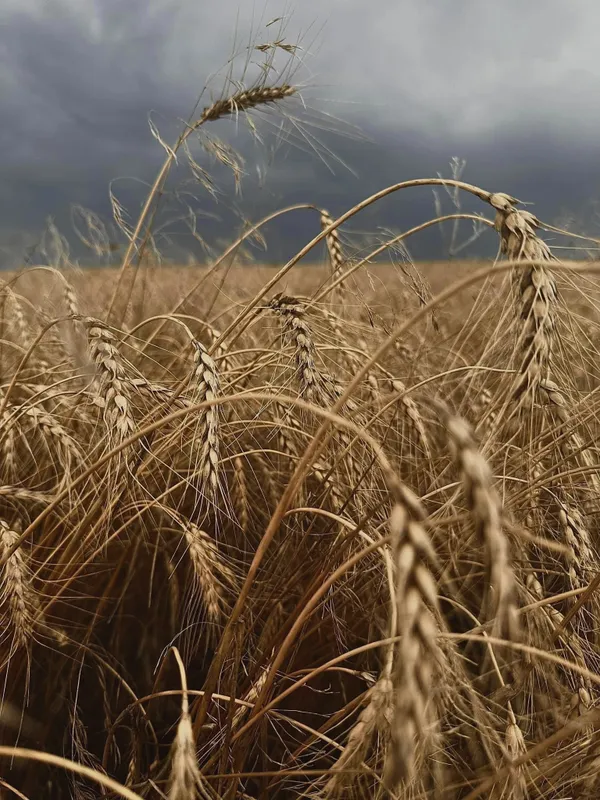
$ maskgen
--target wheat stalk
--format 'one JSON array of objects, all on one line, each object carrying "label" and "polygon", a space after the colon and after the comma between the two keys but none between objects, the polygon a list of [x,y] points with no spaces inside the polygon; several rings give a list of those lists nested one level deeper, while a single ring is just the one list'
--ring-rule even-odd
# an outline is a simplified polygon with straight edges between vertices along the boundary
[{"label": "wheat stalk", "polygon": [[487,583],[489,593],[487,601],[487,618],[493,620],[493,635],[515,640],[517,636],[517,626],[514,575],[510,561],[508,539],[502,528],[502,509],[500,500],[493,486],[491,469],[478,449],[472,430],[466,421],[460,417],[449,415],[444,422],[456,462],[460,468],[465,496],[478,536],[485,546]]},{"label": "wheat stalk", "polygon": [[396,633],[400,638],[394,658],[393,687],[393,708],[391,724],[391,744],[386,756],[384,780],[387,787],[393,790],[403,782],[410,783],[414,777],[417,747],[426,748],[438,725],[433,694],[434,678],[443,661],[442,653],[437,643],[438,627],[436,621],[438,606],[436,581],[431,570],[436,569],[437,559],[425,528],[425,513],[418,498],[405,486],[395,482],[391,488],[394,503],[389,520],[395,573]]},{"label": "wheat stalk", "polygon": [[592,489],[592,500],[600,491],[600,479],[598,475],[598,465],[589,448],[585,446],[579,433],[575,430],[566,395],[553,380],[548,379],[540,383],[541,400],[546,400],[561,424],[559,430],[566,432],[568,446],[563,447],[565,458],[571,459],[587,468]]},{"label": "wheat stalk", "polygon": [[174,651],[181,677],[182,689],[181,713],[171,753],[171,766],[168,790],[168,800],[194,800],[199,797],[205,800],[211,800],[214,796],[203,777],[198,764],[193,731],[189,708],[187,680],[184,667],[179,653],[175,647]]},{"label": "wheat stalk", "polygon": [[131,395],[130,384],[122,358],[116,343],[116,337],[101,321],[86,316],[83,321],[87,333],[90,356],[96,367],[94,382],[94,402],[103,409],[103,417],[109,437],[122,441],[135,430],[131,407]]},{"label": "wheat stalk", "polygon": [[[110,320],[117,298],[120,296],[125,273],[130,265],[136,248],[154,201],[167,178],[172,164],[177,158],[177,152],[186,142],[190,135],[198,131],[205,123],[216,121],[224,117],[249,111],[262,105],[269,105],[290,97],[297,92],[297,88],[285,83],[279,86],[268,86],[261,84],[249,89],[242,89],[230,96],[216,101],[211,105],[205,108],[198,119],[184,129],[174,147],[166,147],[167,156],[157,176],[144,204],[134,229],[130,231],[126,225],[121,226],[127,231],[129,243],[123,259],[118,279],[115,286],[108,314]],[[138,251],[138,257],[140,261],[150,233],[149,229]],[[121,211],[115,197],[113,207],[116,212]],[[134,284],[130,288],[131,293]]]},{"label": "wheat stalk", "polygon": [[[345,746],[342,753],[331,770],[331,776],[326,785],[324,791],[325,795],[338,797],[348,790],[349,785],[352,781],[352,773],[360,768],[366,757],[374,737],[379,732],[388,732],[393,722],[394,716],[393,697],[394,689],[391,676],[392,668],[392,659],[388,657],[385,668],[376,683],[368,690],[365,700],[365,705],[350,732]],[[344,774],[350,771],[350,775]]]},{"label": "wheat stalk", "polygon": [[233,463],[233,485],[234,489],[231,493],[232,501],[236,512],[236,516],[241,530],[244,534],[248,534],[250,519],[250,504],[246,477],[243,460],[239,456],[234,458]]},{"label": "wheat stalk", "polygon": [[316,349],[311,329],[305,318],[305,314],[302,304],[296,298],[285,296],[280,296],[271,300],[270,307],[283,321],[283,333],[284,341],[288,340],[293,343],[295,356],[296,372],[300,390],[300,396],[310,402],[318,403],[329,402],[325,390],[323,378],[316,365]]},{"label": "wheat stalk", "polygon": [[58,421],[54,415],[34,405],[29,405],[19,409],[19,412],[33,420],[34,424],[38,427],[47,438],[55,440],[69,457],[76,463],[83,461],[83,456],[74,438]]},{"label": "wheat stalk", "polygon": [[32,642],[36,625],[39,621],[41,614],[39,599],[32,582],[32,574],[28,564],[22,547],[14,548],[20,538],[20,534],[4,520],[0,519],[0,536],[1,552],[5,560],[2,577],[2,588],[0,594],[0,605],[4,607],[4,619],[6,628],[10,630],[12,634],[14,648],[28,648]]},{"label": "wheat stalk", "polygon": [[291,96],[297,92],[296,88],[287,84],[279,86],[259,86],[237,92],[229,97],[218,100],[210,106],[206,107],[198,119],[191,127],[195,129],[210,121],[215,121],[229,115],[251,110],[261,105],[275,103]]},{"label": "wheat stalk", "polygon": [[[219,405],[213,405],[206,408],[203,414],[203,420],[198,436],[200,440],[200,462],[199,466],[200,482],[200,492],[214,501],[219,485]],[[215,401],[219,395],[219,379],[215,363],[201,342],[193,338],[192,342],[194,349],[194,402]]]},{"label": "wheat stalk", "polygon": [[509,721],[505,733],[505,743],[507,759],[511,767],[509,782],[509,787],[510,791],[509,800],[525,800],[527,789],[527,782],[522,767],[517,766],[513,768],[513,762],[524,754],[527,749],[523,733],[516,720],[513,710],[509,706]]},{"label": "wheat stalk", "polygon": [[234,573],[224,560],[219,551],[217,544],[207,533],[191,522],[187,522],[181,527],[187,547],[187,551],[202,598],[209,618],[214,622],[221,622],[227,609],[226,590],[231,590],[235,584]]},{"label": "wheat stalk", "polygon": [[[326,243],[329,256],[332,277],[338,277],[343,267],[344,262],[344,258],[339,236],[339,231],[337,227],[329,232],[326,236]],[[335,222],[327,210],[321,208],[321,227],[324,231]]]},{"label": "wheat stalk", "polygon": [[551,378],[551,367],[552,351],[556,325],[556,308],[558,293],[555,279],[549,267],[554,259],[549,248],[536,234],[540,221],[530,212],[517,209],[515,199],[505,194],[497,193],[490,196],[489,202],[496,211],[495,226],[500,235],[502,252],[512,261],[522,260],[527,262],[523,268],[515,269],[514,275],[517,294],[518,314],[521,325],[519,340],[522,358],[515,393],[521,404],[538,399],[540,383]]},{"label": "wheat stalk", "polygon": [[432,459],[432,453],[426,429],[417,405],[414,401],[408,394],[407,388],[401,380],[397,379],[390,379],[392,391],[399,397],[399,401],[405,412],[408,420],[422,448],[423,453],[428,461]]},{"label": "wheat stalk", "polygon": [[583,517],[578,509],[561,503],[559,511],[559,520],[563,533],[564,539],[569,549],[568,571],[571,588],[578,589],[587,586],[590,578],[597,566],[598,560],[593,551],[590,534],[585,524]]}]

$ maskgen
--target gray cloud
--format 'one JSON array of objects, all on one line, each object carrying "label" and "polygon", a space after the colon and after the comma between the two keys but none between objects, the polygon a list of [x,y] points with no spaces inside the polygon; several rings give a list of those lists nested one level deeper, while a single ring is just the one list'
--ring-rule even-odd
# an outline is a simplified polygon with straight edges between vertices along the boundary
[{"label": "gray cloud", "polygon": [[[595,0],[580,0],[575,4],[546,0],[542,15],[537,4],[506,0],[502,5],[486,0],[378,0],[368,9],[362,0],[303,0],[296,5],[275,0],[263,6],[240,0],[205,3],[183,0],[4,0],[0,23],[0,204],[0,241],[11,254],[51,214],[67,225],[69,203],[79,203],[107,213],[107,183],[117,175],[138,178],[115,184],[132,210],[161,160],[163,152],[148,131],[148,112],[169,141],[177,132],[179,119],[188,115],[208,76],[224,66],[235,42],[239,52],[250,42],[268,41],[278,26],[264,27],[271,18],[289,14],[287,37],[307,50],[296,77],[310,106],[320,111],[302,114],[307,135],[295,149],[282,148],[262,191],[251,181],[248,198],[235,201],[249,214],[301,199],[332,206],[337,212],[391,181],[434,174],[455,154],[468,158],[468,180],[537,201],[540,214],[553,216],[563,207],[578,207],[599,193],[597,132],[600,125],[600,64],[597,53],[600,7]],[[383,223],[410,223],[431,211],[431,193],[422,191],[409,201],[393,200],[381,211]],[[361,127],[370,142],[321,131],[327,113]],[[251,163],[269,164],[268,148],[256,150],[247,135],[235,139]],[[355,170],[357,179],[331,156],[322,162],[329,146]],[[309,229],[285,223],[283,230],[295,241]],[[203,104],[223,85],[223,70],[204,95]],[[323,141],[318,154],[311,152],[313,135]],[[375,225],[377,214],[365,217]]]}]

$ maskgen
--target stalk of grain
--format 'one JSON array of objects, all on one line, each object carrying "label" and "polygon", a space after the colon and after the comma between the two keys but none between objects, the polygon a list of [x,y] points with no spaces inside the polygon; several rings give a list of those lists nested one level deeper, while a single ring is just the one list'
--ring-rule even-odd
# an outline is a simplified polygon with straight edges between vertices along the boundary
[{"label": "stalk of grain", "polygon": [[516,720],[514,712],[509,705],[509,723],[505,732],[505,736],[506,758],[510,765],[509,786],[509,794],[502,794],[508,800],[525,800],[527,793],[527,783],[522,766],[513,766],[513,762],[524,754],[527,749],[523,733]]},{"label": "stalk of grain", "polygon": [[559,422],[559,432],[566,432],[566,442],[563,448],[564,459],[573,461],[586,469],[587,477],[592,485],[592,492],[587,492],[592,508],[597,509],[597,498],[600,494],[600,478],[598,474],[598,465],[590,449],[585,447],[581,436],[575,428],[566,395],[553,380],[548,379],[540,383],[541,399],[549,405]]},{"label": "stalk of grain", "polygon": [[316,364],[316,348],[311,329],[306,319],[303,306],[296,298],[285,296],[278,296],[271,301],[270,308],[282,319],[282,331],[284,343],[291,342],[294,348],[294,356],[300,395],[303,399],[316,404],[328,404],[329,399],[325,390],[323,378]]},{"label": "stalk of grain", "polygon": [[[75,440],[64,427],[56,418],[54,414],[51,414],[35,405],[26,405],[16,410],[18,413],[30,418],[39,429],[44,437],[48,440],[57,442],[60,448],[65,454],[64,464],[67,465],[82,463],[84,459],[83,455]],[[70,465],[67,470],[70,471]]]},{"label": "stalk of grain", "polygon": [[14,649],[21,648],[27,649],[31,645],[36,627],[41,615],[40,603],[32,581],[32,573],[27,561],[23,548],[19,547],[9,556],[11,550],[20,537],[18,532],[4,520],[0,518],[0,541],[2,557],[6,558],[2,572],[2,584],[0,594],[0,604],[4,609],[3,615],[5,632],[10,632]]},{"label": "stalk of grain", "polygon": [[75,288],[73,286],[67,279],[65,275],[61,273],[61,276],[63,280],[63,292],[64,300],[68,313],[77,319],[80,315],[80,309]]},{"label": "stalk of grain", "polygon": [[44,493],[31,490],[17,486],[9,485],[0,485],[0,497],[24,501],[30,503],[39,503],[44,505],[52,502],[52,496]]},{"label": "stalk of grain", "polygon": [[227,592],[232,591],[235,584],[234,573],[223,558],[216,543],[207,533],[191,522],[183,522],[182,531],[198,589],[210,620],[216,623],[222,622],[228,607]]},{"label": "stalk of grain", "polygon": [[[291,341],[294,347],[297,379],[299,384],[300,396],[307,401],[322,405],[329,405],[339,390],[335,380],[330,375],[322,374],[316,365],[316,348],[311,328],[306,320],[303,306],[295,297],[279,296],[271,302],[270,307],[282,320],[284,342]],[[344,449],[344,460],[351,484],[356,476],[355,466],[352,457],[352,438],[345,430],[336,432],[336,438]],[[324,479],[327,471],[322,464],[315,464],[313,472]],[[328,487],[337,495],[339,501],[340,495],[333,481]]]},{"label": "stalk of grain", "polygon": [[493,620],[492,635],[503,637],[513,641],[517,638],[517,625],[514,575],[510,561],[508,540],[502,528],[501,516],[502,510],[500,499],[493,487],[492,472],[487,462],[479,451],[471,429],[467,422],[460,417],[447,415],[445,425],[455,460],[460,470],[465,496],[477,535],[484,544],[486,556],[486,619]]},{"label": "stalk of grain", "polygon": [[[545,604],[539,611],[548,618],[554,636],[557,631],[561,631],[559,636],[561,640],[569,658],[583,670],[587,670],[587,662],[582,646],[582,640],[576,632],[574,636],[570,631],[563,631],[564,615],[552,604]],[[571,692],[571,707],[589,707],[594,693],[592,683],[587,675],[573,672],[569,670],[566,676],[566,681]],[[533,570],[529,570],[526,577],[526,588],[536,600],[544,600],[545,595],[540,580]],[[529,670],[534,665],[530,663]]]},{"label": "stalk of grain", "polygon": [[[123,291],[123,283],[136,251],[138,256],[138,267],[150,234],[150,225],[141,243],[139,241],[154,202],[162,189],[172,165],[177,159],[177,151],[184,146],[189,136],[197,132],[208,122],[213,122],[228,116],[250,111],[261,106],[276,103],[297,93],[297,88],[286,83],[276,86],[269,86],[261,83],[249,89],[241,89],[228,97],[219,99],[209,106],[204,108],[200,116],[183,130],[174,147],[166,147],[167,156],[149,192],[134,229],[130,231],[128,226],[124,225],[129,243],[123,259],[108,311],[107,319],[111,319],[118,298],[124,298],[124,309],[126,308],[133,290],[133,279],[127,291]],[[112,208],[118,212],[119,206],[116,197]]]},{"label": "stalk of grain", "polygon": [[341,797],[347,792],[354,777],[352,772],[359,769],[366,758],[374,738],[379,733],[388,733],[394,718],[393,698],[394,690],[392,679],[392,659],[388,658],[381,675],[375,684],[368,690],[365,700],[365,705],[349,734],[348,739],[342,753],[331,770],[332,775],[325,786],[324,792],[326,797]]},{"label": "stalk of grain", "polygon": [[392,391],[397,395],[400,403],[406,415],[408,421],[422,449],[424,457],[427,461],[431,461],[432,455],[428,437],[425,426],[417,405],[409,395],[407,388],[401,380],[394,378],[390,380]]},{"label": "stalk of grain", "polygon": [[213,800],[214,796],[203,777],[198,764],[195,742],[189,708],[187,680],[184,666],[178,651],[173,650],[179,668],[182,686],[181,714],[171,752],[171,767],[168,786],[168,800],[194,800],[198,798],[205,800]]},{"label": "stalk of grain", "polygon": [[17,335],[17,340],[21,346],[26,350],[30,347],[34,339],[33,332],[31,325],[26,318],[22,308],[22,304],[18,296],[9,288],[6,290],[12,302],[13,317],[14,325],[14,331]]},{"label": "stalk of grain", "polygon": [[[326,235],[326,243],[329,256],[332,277],[338,277],[344,264],[344,259],[340,241],[338,228],[334,228],[330,233]],[[326,209],[321,209],[321,228],[323,231],[333,224],[334,220]]]},{"label": "stalk of grain", "polygon": [[435,676],[444,660],[437,642],[438,628],[435,618],[438,612],[437,589],[433,571],[436,567],[437,558],[425,528],[425,514],[420,501],[407,487],[395,482],[391,488],[394,503],[389,522],[395,571],[396,633],[400,637],[394,658],[393,687],[393,707],[391,725],[391,744],[386,755],[384,777],[385,784],[391,790],[397,789],[402,782],[409,784],[415,776],[415,761],[418,748],[420,756],[429,748],[438,726],[435,700],[433,696]]},{"label": "stalk of grain", "polygon": [[285,84],[273,87],[259,86],[241,91],[229,97],[217,101],[210,106],[205,108],[197,121],[193,123],[192,128],[197,128],[209,121],[215,121],[228,115],[241,113],[263,105],[278,102],[296,93],[297,89],[290,85]]},{"label": "stalk of grain", "polygon": [[585,524],[584,518],[578,509],[561,502],[559,512],[559,521],[563,534],[564,540],[570,550],[567,565],[570,587],[574,589],[579,589],[586,586],[597,569],[598,560],[593,551],[590,534]]},{"label": "stalk of grain", "polygon": [[86,316],[83,321],[87,333],[90,356],[95,365],[94,388],[94,401],[103,411],[103,417],[109,438],[121,442],[135,430],[131,407],[131,388],[122,357],[117,346],[115,336],[101,321]]},{"label": "stalk of grain", "polygon": [[[12,301],[12,316],[11,323],[17,344],[24,352],[28,351],[35,339],[34,330],[31,320],[28,320],[23,311],[23,301],[8,287],[7,292]],[[39,353],[41,349],[38,342],[38,345],[30,355],[25,370],[25,375],[34,373],[43,374],[46,372],[51,373],[52,367],[50,362]]]},{"label": "stalk of grain", "polygon": [[565,393],[553,379],[552,366],[553,349],[556,330],[558,294],[556,282],[549,266],[556,261],[547,245],[537,236],[538,220],[532,213],[515,208],[515,198],[502,194],[495,194],[490,197],[490,203],[496,210],[495,226],[500,235],[502,251],[512,260],[529,260],[537,262],[514,271],[514,281],[517,293],[517,305],[521,328],[519,340],[522,358],[514,394],[521,406],[538,402],[551,404],[557,417],[567,432],[575,460],[590,468],[590,479],[593,483],[596,496],[600,489],[595,460],[588,449],[584,447],[580,436],[573,428]]},{"label": "stalk of grain", "polygon": [[517,296],[517,311],[521,326],[519,337],[521,360],[514,396],[522,403],[538,400],[540,382],[550,378],[553,341],[556,325],[557,286],[549,265],[554,260],[549,247],[535,234],[540,222],[531,212],[517,209],[515,199],[505,194],[492,194],[489,202],[496,211],[495,226],[500,235],[502,252],[511,260],[537,261],[533,266],[529,264],[513,272]]},{"label": "stalk of grain", "polygon": [[244,719],[248,711],[259,697],[268,676],[268,665],[261,669],[259,676],[251,685],[242,698],[244,704],[239,706],[235,711],[232,720],[232,729],[237,729]]},{"label": "stalk of grain", "polygon": [[[200,440],[200,462],[198,467],[200,478],[200,492],[211,500],[215,499],[219,484],[219,405],[214,405],[204,409],[202,423],[198,436]],[[202,343],[193,338],[192,342],[194,349],[194,370],[193,374],[194,388],[194,402],[210,401],[219,398],[219,379],[215,363]]]},{"label": "stalk of grain", "polygon": [[3,474],[5,481],[12,483],[15,479],[17,468],[17,441],[18,425],[9,409],[6,406],[2,413],[0,427],[2,460],[3,464]]},{"label": "stalk of grain", "polygon": [[248,489],[243,459],[238,456],[233,459],[233,488],[231,494],[232,501],[237,520],[243,533],[247,534],[249,529],[250,517],[250,503],[248,493]]},{"label": "stalk of grain", "polygon": [[[588,584],[597,573],[597,560],[592,547],[590,535],[583,517],[576,507],[560,503],[559,523],[568,551],[566,565],[570,588],[577,589],[587,588]],[[598,617],[599,605],[595,592],[586,604],[578,610],[569,625],[565,626],[565,616],[556,608],[551,605],[551,616],[554,627],[554,637],[560,631],[560,639],[572,659],[581,667],[597,672],[600,666],[595,649],[590,643],[597,642],[596,621]],[[576,709],[579,716],[588,710],[596,696],[597,691],[589,676],[567,672],[567,682],[573,693],[571,700],[571,710]],[[578,599],[573,597],[572,603]]]},{"label": "stalk of grain", "polygon": [[493,401],[493,396],[490,390],[484,387],[478,389],[471,405],[471,409],[473,416],[473,424],[479,435],[485,434],[491,428],[495,428],[497,421],[497,412],[494,408]]},{"label": "stalk of grain", "polygon": [[189,407],[191,404],[188,398],[181,396],[176,397],[174,391],[170,388],[149,381],[143,377],[131,377],[130,382],[131,386],[137,391],[148,394],[151,398],[168,407],[179,408]]}]

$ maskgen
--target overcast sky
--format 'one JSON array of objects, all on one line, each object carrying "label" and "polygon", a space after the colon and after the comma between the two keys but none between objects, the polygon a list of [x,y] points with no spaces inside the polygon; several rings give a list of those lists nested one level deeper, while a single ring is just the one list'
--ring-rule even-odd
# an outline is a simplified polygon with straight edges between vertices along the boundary
[{"label": "overcast sky", "polygon": [[[151,180],[165,155],[148,128],[148,114],[170,142],[176,134],[178,120],[187,117],[209,76],[225,66],[233,50],[274,40],[280,23],[265,27],[275,17],[285,16],[285,41],[299,44],[302,62],[295,74],[309,111],[290,104],[290,116],[301,119],[307,136],[291,149],[280,147],[257,202],[254,168],[271,165],[269,141],[261,151],[242,130],[234,139],[245,155],[252,193],[234,201],[249,214],[301,200],[328,205],[335,214],[388,183],[445,172],[451,156],[467,158],[466,179],[490,189],[510,192],[534,204],[541,217],[554,218],[566,209],[578,212],[600,196],[600,5],[597,0],[377,0],[301,0],[295,2],[236,0],[0,0],[0,267],[40,230],[49,214],[67,228],[70,204],[80,204],[107,215],[109,181],[119,177],[113,188],[135,217],[145,181]],[[432,211],[431,192],[421,192],[364,217],[367,227],[394,222],[397,228],[426,218]],[[212,80],[200,105],[219,95],[225,77]],[[288,236],[298,235],[298,228],[289,222],[281,228]],[[273,130],[274,114],[263,120],[263,131]],[[309,143],[316,134],[322,143],[314,153]],[[207,198],[206,211],[216,210]]]}]

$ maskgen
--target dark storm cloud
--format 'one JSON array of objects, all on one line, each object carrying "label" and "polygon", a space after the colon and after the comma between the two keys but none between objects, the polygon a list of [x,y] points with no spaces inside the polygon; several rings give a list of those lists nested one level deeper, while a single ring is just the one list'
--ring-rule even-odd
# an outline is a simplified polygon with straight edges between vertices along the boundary
[{"label": "dark storm cloud", "polygon": [[[0,14],[0,246],[6,259],[52,215],[67,225],[69,205],[76,202],[107,214],[108,181],[120,175],[150,181],[164,154],[147,129],[149,112],[168,141],[177,133],[177,120],[188,115],[207,77],[227,63],[234,37],[239,51],[251,40],[259,44],[273,36],[278,26],[264,27],[271,18],[292,12],[285,33],[308,51],[297,77],[311,106],[360,126],[369,141],[320,131],[321,126],[336,128],[323,115],[303,114],[306,136],[291,148],[281,147],[262,190],[251,180],[237,205],[250,215],[290,202],[309,200],[338,212],[392,181],[436,174],[454,154],[468,159],[466,178],[487,188],[507,191],[537,203],[536,210],[547,219],[599,195],[600,63],[597,58],[596,30],[600,30],[600,7],[595,0],[580,0],[577,4],[548,0],[542,5],[512,0],[499,4],[485,0],[378,0],[368,8],[363,0],[304,0],[295,4],[284,2],[161,0],[4,0]],[[367,212],[358,225],[409,225],[432,213],[431,191],[386,201],[380,213]],[[269,154],[238,136],[251,175],[254,161],[265,167]],[[115,185],[125,203],[139,202],[143,185],[123,180]],[[280,229],[296,243],[312,229],[289,219]],[[327,152],[328,148],[356,171],[356,177]],[[316,134],[323,145],[311,151]],[[218,91],[222,78],[211,84]]]}]

